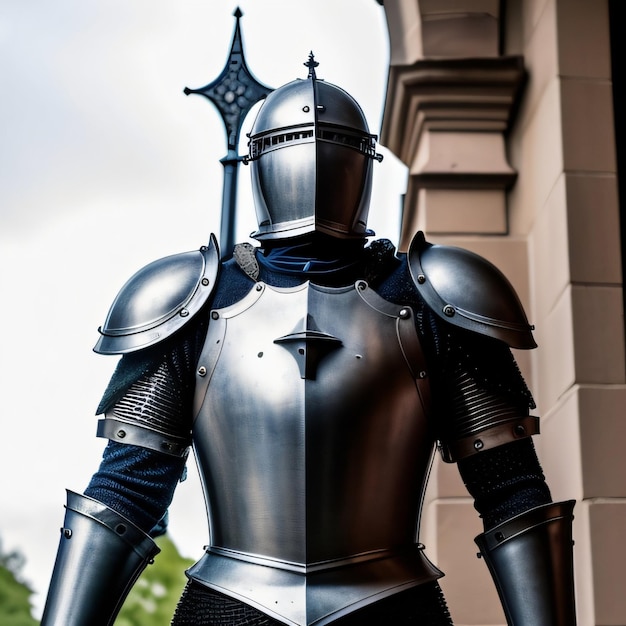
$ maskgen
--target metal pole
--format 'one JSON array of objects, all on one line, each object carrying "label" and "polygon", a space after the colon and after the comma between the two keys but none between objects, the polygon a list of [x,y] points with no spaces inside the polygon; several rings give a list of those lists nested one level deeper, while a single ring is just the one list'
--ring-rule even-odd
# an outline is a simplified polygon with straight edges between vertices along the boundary
[{"label": "metal pole", "polygon": [[184,94],[202,94],[215,105],[221,116],[225,126],[228,150],[227,154],[221,161],[224,167],[224,175],[220,233],[220,248],[223,261],[231,256],[234,244],[237,203],[237,184],[239,163],[242,159],[238,154],[238,146],[241,128],[246,115],[255,104],[266,97],[273,89],[259,82],[249,70],[246,64],[240,27],[241,10],[237,8],[234,13],[236,23],[231,45],[231,50],[221,74],[214,81],[199,89],[184,88]]},{"label": "metal pole", "polygon": [[235,242],[235,238],[237,199],[237,184],[240,159],[235,150],[229,150],[227,156],[220,160],[224,168],[223,179],[223,192],[220,231],[220,241],[225,248],[222,252],[222,259],[228,258],[231,254]]}]

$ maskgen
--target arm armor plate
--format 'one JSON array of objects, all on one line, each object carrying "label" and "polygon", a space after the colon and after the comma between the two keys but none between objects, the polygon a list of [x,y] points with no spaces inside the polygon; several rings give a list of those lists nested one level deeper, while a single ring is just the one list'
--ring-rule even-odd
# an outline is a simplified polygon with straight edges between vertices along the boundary
[{"label": "arm armor plate", "polygon": [[573,580],[572,527],[574,500],[536,507],[501,524],[476,538],[476,542],[495,582],[509,625],[514,626],[575,626],[576,622]]},{"label": "arm armor plate", "polygon": [[131,277],[122,288],[112,304],[104,324],[99,330],[101,336],[93,350],[101,354],[124,354],[140,350],[166,339],[178,330],[202,308],[214,289],[219,269],[219,253],[215,237],[211,235],[209,246],[193,251],[169,256],[147,265]]},{"label": "arm armor plate", "polygon": [[128,520],[98,501],[79,494],[68,491],[65,521],[41,624],[47,626],[108,626],[112,624],[129,590],[145,567],[160,550],[150,538]]},{"label": "arm armor plate", "polygon": [[501,340],[513,348],[529,349],[537,346],[532,335],[533,327],[529,324],[519,298],[507,278],[490,262],[478,255],[462,248],[427,243],[422,232],[418,232],[411,243],[408,254],[408,258],[411,275],[418,291],[429,308],[439,317],[453,325]]}]

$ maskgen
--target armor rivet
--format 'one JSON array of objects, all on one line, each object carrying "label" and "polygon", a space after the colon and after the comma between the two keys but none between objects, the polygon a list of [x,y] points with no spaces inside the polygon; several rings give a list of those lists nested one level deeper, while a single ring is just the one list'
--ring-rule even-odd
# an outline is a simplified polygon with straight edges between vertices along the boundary
[{"label": "armor rivet", "polygon": [[219,319],[219,313],[217,311],[213,311],[211,314],[212,319],[216,320]]},{"label": "armor rivet", "polygon": [[427,377],[427,372],[425,371],[420,371],[419,374],[419,378],[421,378],[422,379]]},{"label": "armor rivet", "polygon": [[505,537],[503,533],[501,532],[496,532],[495,535],[495,539],[499,542],[500,542],[504,541]]},{"label": "armor rivet", "polygon": [[356,354],[355,357],[357,359],[361,359],[362,357],[362,355],[360,354]]},{"label": "armor rivet", "polygon": [[417,280],[419,284],[423,284],[426,282],[426,278],[424,274],[420,274],[419,276],[418,274]]},{"label": "armor rivet", "polygon": [[399,314],[400,318],[405,319],[409,318],[410,316],[410,310],[406,308],[404,308],[400,310]]},{"label": "armor rivet", "polygon": [[127,433],[123,430],[119,430],[117,433],[117,437],[121,439],[125,438],[126,434]]},{"label": "armor rivet", "polygon": [[310,111],[310,107],[307,105],[305,105],[302,110],[304,111],[302,112],[306,112],[305,113]]},{"label": "armor rivet", "polygon": [[120,535],[122,535],[126,533],[127,529],[126,525],[123,524],[119,524],[115,527],[115,531]]},{"label": "armor rivet", "polygon": [[257,354],[258,358],[262,358],[264,353],[261,351]]},{"label": "armor rivet", "polygon": [[259,291],[260,291],[264,288],[263,287],[261,284],[257,284],[256,286],[256,290]]},{"label": "armor rivet", "polygon": [[526,428],[521,424],[519,424],[514,427],[514,434],[519,437],[520,437],[526,434]]},{"label": "armor rivet", "polygon": [[484,444],[482,440],[478,439],[474,442],[474,446],[475,450],[481,450],[484,446]]},{"label": "armor rivet", "polygon": [[448,304],[444,306],[443,311],[443,312],[446,316],[451,317],[455,315],[455,310],[453,306]]},{"label": "armor rivet", "polygon": [[203,286],[208,286],[210,282],[208,278],[204,277],[201,282]]},{"label": "armor rivet", "polygon": [[189,316],[189,312],[188,309],[184,308],[182,309],[181,309],[180,313],[179,313],[181,317],[185,317]]},{"label": "armor rivet", "polygon": [[68,528],[62,528],[61,530],[63,535],[66,539],[70,539],[72,536],[72,530]]},{"label": "armor rivet", "polygon": [[203,377],[206,375],[207,371],[206,367],[204,366],[200,366],[197,372],[199,376]]}]

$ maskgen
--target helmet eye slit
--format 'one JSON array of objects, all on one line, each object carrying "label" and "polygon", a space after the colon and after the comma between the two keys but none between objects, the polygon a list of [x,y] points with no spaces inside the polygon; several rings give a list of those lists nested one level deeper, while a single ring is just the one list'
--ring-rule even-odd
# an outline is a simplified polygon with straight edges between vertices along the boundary
[{"label": "helmet eye slit", "polygon": [[317,138],[321,140],[349,147],[367,156],[375,157],[375,136],[371,135],[356,135],[343,132],[336,129],[318,127],[317,132]]},{"label": "helmet eye slit", "polygon": [[307,129],[285,131],[268,135],[259,136],[251,139],[250,144],[250,160],[257,159],[263,154],[273,149],[285,146],[287,144],[293,144],[301,142],[305,140],[309,140],[314,137],[314,132],[312,128]]},{"label": "helmet eye slit", "polygon": [[[269,151],[289,144],[293,144],[308,140],[314,137],[314,129],[294,130],[255,137],[250,140],[250,160],[258,159],[263,154]],[[369,135],[355,135],[340,131],[336,129],[317,127],[316,138],[328,142],[352,148],[367,156],[375,157],[375,136]]]}]

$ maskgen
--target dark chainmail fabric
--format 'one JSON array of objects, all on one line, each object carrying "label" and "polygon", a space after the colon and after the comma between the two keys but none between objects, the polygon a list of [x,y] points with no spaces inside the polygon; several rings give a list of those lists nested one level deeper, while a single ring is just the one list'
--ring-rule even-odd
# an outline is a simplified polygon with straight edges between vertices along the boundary
[{"label": "dark chainmail fabric", "polygon": [[105,449],[100,467],[93,475],[84,494],[96,499],[132,521],[146,533],[151,533],[163,518],[172,499],[175,489],[185,470],[185,459],[130,445],[109,442]]},{"label": "dark chainmail fabric", "polygon": [[[172,336],[161,343],[137,352],[124,355],[120,360],[96,411],[97,415],[107,412],[117,403],[123,400],[124,396],[133,385],[138,383],[152,391],[161,388],[162,399],[169,411],[173,409],[177,417],[186,413],[189,422],[189,410],[192,405],[195,367],[204,342],[208,324],[207,305],[189,323]],[[138,388],[137,392],[140,396],[144,393]]]},{"label": "dark chainmail fabric", "polygon": [[475,500],[474,505],[482,519],[486,531],[514,516],[535,507],[551,502],[551,496],[531,438],[513,442],[458,461],[460,474],[469,492]]},{"label": "dark chainmail fabric", "polygon": [[282,624],[254,608],[227,596],[220,594],[193,581],[189,581],[184,590],[170,626],[279,626]]},{"label": "dark chainmail fabric", "polygon": [[185,392],[176,384],[178,376],[172,369],[170,363],[164,361],[153,373],[143,375],[127,389],[126,393],[106,413],[107,418],[113,418],[170,436],[185,446],[191,445],[191,417]]},{"label": "dark chainmail fabric", "polygon": [[[387,598],[334,621],[335,626],[454,626],[440,586],[434,582],[425,584]],[[190,580],[184,591],[170,626],[280,626],[282,623],[251,607]]]},{"label": "dark chainmail fabric", "polygon": [[434,394],[438,401],[437,410],[441,417],[438,427],[438,438],[447,441],[455,441],[490,426],[521,416],[526,416],[535,405],[531,395],[508,346],[500,341],[457,328],[443,328],[439,334],[438,340],[441,350],[437,358],[439,368],[433,382]]},{"label": "dark chainmail fabric", "polygon": [[336,621],[336,626],[454,626],[442,591],[437,582],[431,582],[384,599]]}]

